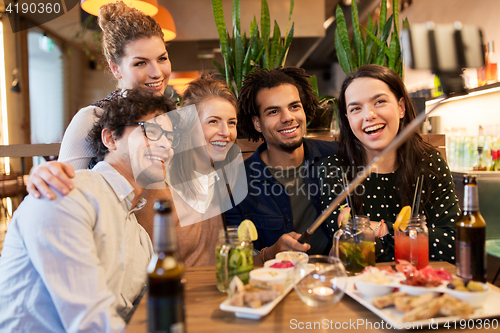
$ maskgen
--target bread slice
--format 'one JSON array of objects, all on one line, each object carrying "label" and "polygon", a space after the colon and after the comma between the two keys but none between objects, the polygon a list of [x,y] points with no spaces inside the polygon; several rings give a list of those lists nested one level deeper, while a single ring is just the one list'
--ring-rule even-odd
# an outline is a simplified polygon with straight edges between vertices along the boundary
[{"label": "bread slice", "polygon": [[435,298],[435,296],[433,293],[430,293],[419,296],[408,296],[398,297],[394,300],[394,304],[397,310],[404,312],[408,312],[409,311],[425,304],[429,302]]},{"label": "bread slice", "polygon": [[443,294],[440,298],[439,296],[440,306],[439,313],[443,316],[455,316],[466,317],[474,313],[474,309],[466,302],[462,300],[456,298],[448,294]]},{"label": "bread slice", "polygon": [[[439,298],[434,298],[433,294],[431,294],[433,297],[430,301],[426,302],[428,304],[421,305],[412,309],[404,314],[402,318],[402,322],[412,322],[435,317],[439,312],[440,302]],[[419,297],[429,295],[429,294],[420,296],[416,296]]]},{"label": "bread slice", "polygon": [[407,296],[407,294],[403,292],[394,292],[387,295],[382,296],[378,297],[374,297],[371,299],[374,306],[380,309],[394,305],[394,300],[399,297],[406,296]]}]

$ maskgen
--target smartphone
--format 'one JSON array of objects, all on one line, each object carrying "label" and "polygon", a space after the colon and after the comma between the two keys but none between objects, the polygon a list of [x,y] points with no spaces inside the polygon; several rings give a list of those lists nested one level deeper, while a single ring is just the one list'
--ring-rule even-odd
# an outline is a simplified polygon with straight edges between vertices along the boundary
[{"label": "smartphone", "polygon": [[477,26],[469,25],[462,25],[459,21],[452,24],[435,24],[432,22],[427,22],[423,24],[412,24],[409,29],[403,29],[402,34],[403,57],[408,66],[415,69],[429,69],[436,73],[440,73],[461,72],[463,68],[478,68],[484,66],[485,61],[482,36],[482,32]]}]

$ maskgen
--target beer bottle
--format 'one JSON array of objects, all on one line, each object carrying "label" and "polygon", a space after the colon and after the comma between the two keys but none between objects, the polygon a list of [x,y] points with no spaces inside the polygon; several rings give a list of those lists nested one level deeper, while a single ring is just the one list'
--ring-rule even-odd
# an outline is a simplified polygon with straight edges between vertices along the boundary
[{"label": "beer bottle", "polygon": [[154,253],[151,261],[147,269],[149,286],[148,307],[148,332],[185,332],[184,299],[184,292],[183,277],[184,267],[178,256],[176,235],[174,223],[172,216],[172,209],[170,201],[166,200],[160,200],[155,202],[154,207],[155,212],[154,221]]},{"label": "beer bottle", "polygon": [[464,175],[464,204],[461,216],[456,224],[456,262],[457,276],[465,279],[486,282],[486,254],[485,245],[486,225],[484,220],[479,211],[479,206],[478,191],[476,183],[476,175]]}]

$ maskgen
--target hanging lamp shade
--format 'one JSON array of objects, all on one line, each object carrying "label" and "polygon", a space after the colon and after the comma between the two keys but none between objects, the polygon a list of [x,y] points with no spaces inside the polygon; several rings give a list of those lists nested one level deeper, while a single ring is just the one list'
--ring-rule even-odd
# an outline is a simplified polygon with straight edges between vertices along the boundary
[{"label": "hanging lamp shade", "polygon": [[[147,15],[152,16],[156,15],[158,12],[158,4],[157,0],[122,0],[127,6],[135,8]],[[81,8],[85,11],[95,16],[98,16],[100,7],[104,5],[110,3],[114,3],[120,0],[81,0]]]},{"label": "hanging lamp shade", "polygon": [[174,88],[179,95],[181,95],[185,90],[187,88],[187,84],[201,75],[198,71],[187,71],[185,72],[171,72],[171,73],[168,84],[174,87]]},{"label": "hanging lamp shade", "polygon": [[176,30],[173,18],[170,12],[164,7],[160,5],[158,7],[158,13],[154,16],[153,17],[156,22],[160,25],[164,34],[164,42],[172,40],[176,37]]}]

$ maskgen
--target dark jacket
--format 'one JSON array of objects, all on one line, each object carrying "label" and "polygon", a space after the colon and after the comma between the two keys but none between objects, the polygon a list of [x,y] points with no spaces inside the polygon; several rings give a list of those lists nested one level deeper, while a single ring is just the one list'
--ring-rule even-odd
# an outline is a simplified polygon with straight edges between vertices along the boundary
[{"label": "dark jacket", "polygon": [[[250,219],[255,225],[258,231],[259,238],[254,243],[254,247],[259,250],[264,247],[274,245],[281,235],[293,231],[293,216],[289,197],[283,185],[273,178],[259,155],[268,147],[264,141],[253,155],[245,160],[246,173],[248,184],[248,195],[240,204],[225,213],[228,225],[239,225],[243,219]],[[336,153],[338,149],[338,142],[330,142],[318,140],[304,139],[305,159],[305,174],[304,183],[318,214],[320,213],[320,201],[321,189],[319,188],[318,167],[323,158]],[[322,227],[326,235],[330,237],[324,223]]]}]

